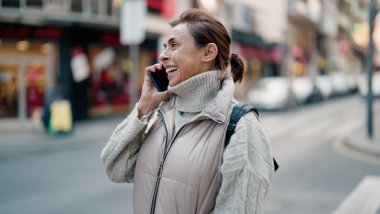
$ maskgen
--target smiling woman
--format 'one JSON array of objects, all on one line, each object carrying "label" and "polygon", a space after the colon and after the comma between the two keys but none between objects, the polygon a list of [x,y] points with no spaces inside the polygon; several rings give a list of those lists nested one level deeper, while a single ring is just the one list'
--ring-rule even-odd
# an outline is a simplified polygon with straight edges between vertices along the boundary
[{"label": "smiling woman", "polygon": [[[101,156],[110,179],[115,182],[134,182],[134,213],[263,213],[263,206],[273,172],[272,155],[270,141],[253,113],[248,113],[241,118],[227,147],[224,148],[225,135],[232,109],[238,103],[234,98],[234,82],[242,81],[245,65],[238,55],[230,52],[231,39],[224,25],[205,12],[197,9],[190,9],[181,14],[179,18],[171,22],[172,29],[168,34],[164,44],[164,49],[159,58],[160,62],[145,69],[145,78],[140,99],[131,113],[122,123],[117,126],[109,141],[102,151]],[[168,81],[168,91],[158,92],[148,75],[166,70]]]}]

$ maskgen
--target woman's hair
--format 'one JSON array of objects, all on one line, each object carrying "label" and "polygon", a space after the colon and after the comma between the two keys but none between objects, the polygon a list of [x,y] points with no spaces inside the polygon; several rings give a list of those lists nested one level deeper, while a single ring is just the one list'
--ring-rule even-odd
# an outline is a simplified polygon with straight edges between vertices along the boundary
[{"label": "woman's hair", "polygon": [[235,54],[230,54],[230,49],[231,39],[226,29],[223,24],[213,17],[205,12],[199,9],[188,9],[181,14],[179,18],[171,22],[170,25],[174,27],[179,24],[186,24],[190,34],[192,35],[198,48],[203,47],[210,43],[215,43],[218,49],[218,53],[216,57],[215,65],[217,69],[221,69],[223,71],[227,68],[229,63],[231,63],[231,71],[233,78],[234,82],[241,82],[246,68],[245,64],[242,58]]}]

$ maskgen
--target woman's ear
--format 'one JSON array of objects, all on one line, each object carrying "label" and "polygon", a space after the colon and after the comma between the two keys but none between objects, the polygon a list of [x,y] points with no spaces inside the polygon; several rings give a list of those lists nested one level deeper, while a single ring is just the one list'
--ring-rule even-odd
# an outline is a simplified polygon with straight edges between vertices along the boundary
[{"label": "woman's ear", "polygon": [[205,62],[212,62],[216,57],[218,53],[218,49],[215,43],[210,43],[205,47],[204,48],[204,53],[202,59]]}]

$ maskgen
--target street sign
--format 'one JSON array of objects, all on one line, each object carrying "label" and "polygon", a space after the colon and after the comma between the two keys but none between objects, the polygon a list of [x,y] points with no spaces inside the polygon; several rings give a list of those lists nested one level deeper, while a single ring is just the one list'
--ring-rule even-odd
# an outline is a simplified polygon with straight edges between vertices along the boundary
[{"label": "street sign", "polygon": [[145,18],[147,11],[146,2],[142,0],[128,0],[123,3],[121,8],[120,33],[120,40],[121,44],[126,45],[134,45],[139,44],[144,41],[145,37]]}]

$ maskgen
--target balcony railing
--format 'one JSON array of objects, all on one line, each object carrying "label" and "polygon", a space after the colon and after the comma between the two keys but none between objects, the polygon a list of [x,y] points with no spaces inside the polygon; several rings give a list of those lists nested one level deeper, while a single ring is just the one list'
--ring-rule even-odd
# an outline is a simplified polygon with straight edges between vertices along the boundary
[{"label": "balcony railing", "polygon": [[38,20],[43,21],[47,20],[54,21],[74,22],[83,23],[88,23],[112,26],[118,26],[119,8],[122,1],[112,0],[0,0],[0,17],[6,20],[24,18],[24,20],[31,17],[34,21]]}]

